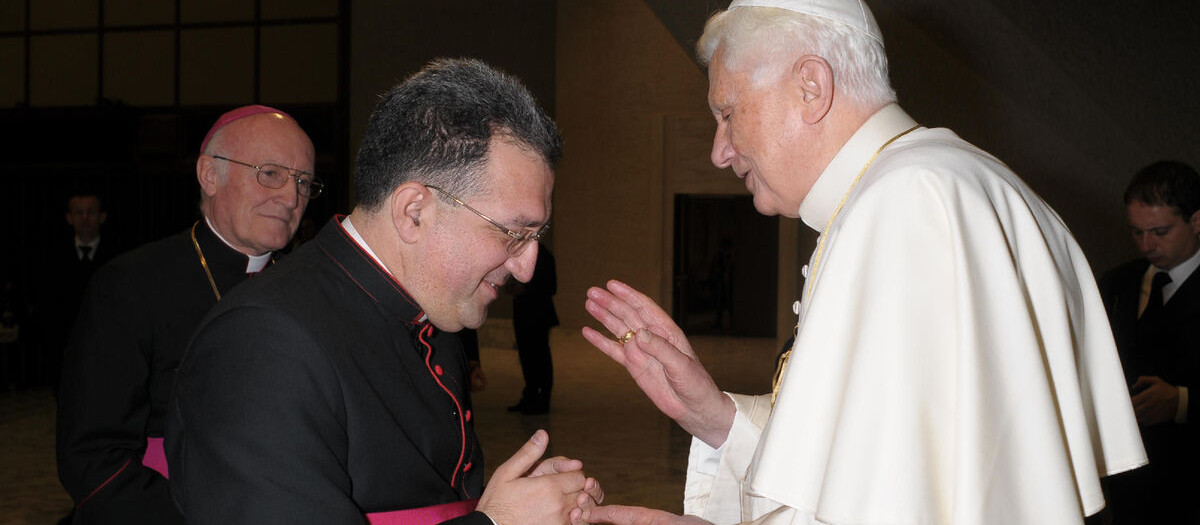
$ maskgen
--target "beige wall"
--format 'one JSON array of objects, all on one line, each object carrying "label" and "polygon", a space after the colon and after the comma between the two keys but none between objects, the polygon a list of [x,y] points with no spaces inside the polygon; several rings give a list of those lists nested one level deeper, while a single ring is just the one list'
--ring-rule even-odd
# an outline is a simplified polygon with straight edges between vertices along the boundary
[{"label": "beige wall", "polygon": [[604,1],[561,1],[558,6],[558,46],[557,81],[558,121],[566,143],[564,159],[557,178],[555,197],[555,245],[559,279],[557,307],[564,326],[581,326],[590,320],[583,308],[586,288],[613,278],[620,279],[660,300],[670,295],[663,285],[661,261],[671,258],[664,241],[662,126],[664,115],[690,115],[707,118],[706,78],[641,0]]},{"label": "beige wall", "polygon": [[[674,194],[748,194],[743,184],[727,170],[716,170],[708,160],[715,126],[707,105],[707,79],[688,51],[679,45],[642,0],[615,0],[602,2],[561,1],[558,7],[557,113],[566,144],[564,161],[557,178],[554,214],[559,283],[556,304],[564,326],[596,325],[583,308],[586,289],[617,278],[643,291],[671,312]],[[807,257],[812,234],[801,231],[797,222],[785,219],[780,222],[780,271],[776,318],[779,338],[787,337],[795,320],[789,305],[795,299],[797,259]]]}]

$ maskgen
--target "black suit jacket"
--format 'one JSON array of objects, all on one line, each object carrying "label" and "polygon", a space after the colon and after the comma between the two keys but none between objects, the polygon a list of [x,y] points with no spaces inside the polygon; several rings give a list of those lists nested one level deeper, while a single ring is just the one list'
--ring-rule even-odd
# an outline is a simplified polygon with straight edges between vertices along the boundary
[{"label": "black suit jacket", "polygon": [[[75,522],[88,524],[183,523],[169,496],[165,478],[141,464],[147,437],[162,437],[169,394],[178,362],[197,322],[217,300],[194,247],[190,229],[126,253],[95,271],[67,346],[61,381],[57,433],[58,470],[61,482],[76,502]],[[215,281],[223,294],[246,278],[247,257],[229,248],[200,220],[194,231]]]},{"label": "black suit jacket", "polygon": [[1166,496],[1163,502],[1145,503],[1156,512],[1171,505],[1180,505],[1168,517],[1173,518],[1193,512],[1189,507],[1196,488],[1198,462],[1195,457],[1200,450],[1199,434],[1193,429],[1200,420],[1200,349],[1200,270],[1192,272],[1161,309],[1149,311],[1140,319],[1136,318],[1140,289],[1150,262],[1143,259],[1127,263],[1105,274],[1099,283],[1128,384],[1131,388],[1138,376],[1159,376],[1169,384],[1189,387],[1188,424],[1178,424],[1173,421],[1141,428],[1143,440],[1150,460],[1150,465],[1131,474],[1134,479],[1130,484],[1136,491],[1143,491],[1134,501],[1183,492],[1189,496]]},{"label": "black suit jacket", "polygon": [[[240,287],[206,316],[180,365],[167,431],[166,449],[171,471],[172,493],[189,523],[238,524],[282,523],[361,524],[365,513],[417,508],[480,497],[483,486],[482,452],[473,430],[466,359],[457,335],[439,332],[425,320],[422,309],[395,280],[351,239],[336,216],[317,236],[261,276]],[[476,513],[453,521],[491,525],[486,515]]]},{"label": "black suit jacket", "polygon": [[[103,236],[89,260],[81,260],[75,246],[73,237],[68,238],[61,251],[55,254],[55,269],[61,292],[60,299],[65,301],[63,306],[69,318],[67,322],[73,321],[80,305],[86,287],[96,269],[106,264],[122,251],[116,241],[108,236]],[[70,329],[71,325],[67,323],[66,328]]]},{"label": "black suit jacket", "polygon": [[74,242],[74,236],[66,237],[55,251],[47,257],[45,268],[48,272],[41,280],[44,293],[40,294],[42,301],[38,306],[38,313],[42,320],[39,326],[44,336],[45,351],[53,357],[53,384],[57,384],[62,355],[78,313],[86,288],[95,270],[107,263],[122,251],[115,239],[108,236],[102,237],[90,259],[82,260],[77,253]]},{"label": "black suit jacket", "polygon": [[[1162,308],[1151,312],[1139,320],[1137,316],[1137,306],[1143,278],[1150,263],[1143,259],[1127,263],[1107,273],[1100,281],[1100,288],[1130,387],[1138,376],[1160,376],[1167,382],[1177,386],[1200,387],[1196,381],[1200,374],[1200,271],[1195,272],[1184,281]],[[1199,421],[1200,398],[1189,404],[1188,421]],[[1195,393],[1200,395],[1200,388]]]}]

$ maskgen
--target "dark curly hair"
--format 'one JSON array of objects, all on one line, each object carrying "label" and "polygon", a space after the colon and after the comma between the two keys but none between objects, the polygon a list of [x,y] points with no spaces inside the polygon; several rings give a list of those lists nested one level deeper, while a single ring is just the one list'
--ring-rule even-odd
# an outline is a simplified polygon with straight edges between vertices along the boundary
[{"label": "dark curly hair", "polygon": [[470,196],[483,191],[482,171],[488,160],[488,148],[493,137],[507,140],[542,157],[553,170],[562,156],[562,140],[556,126],[520,81],[475,59],[436,59],[385,93],[371,115],[363,141],[358,153],[354,172],[358,203],[369,210],[376,210],[399,184],[412,181],[435,185],[459,196]]}]

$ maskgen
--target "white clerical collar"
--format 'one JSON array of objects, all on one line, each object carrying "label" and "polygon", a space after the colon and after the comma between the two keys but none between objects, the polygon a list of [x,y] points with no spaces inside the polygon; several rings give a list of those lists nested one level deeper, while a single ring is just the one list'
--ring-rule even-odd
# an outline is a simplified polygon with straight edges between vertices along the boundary
[{"label": "white clerical collar", "polygon": [[842,199],[853,184],[863,167],[885,142],[918,124],[905,111],[895,104],[889,104],[870,117],[839,150],[814,184],[800,205],[799,214],[804,223],[818,232],[822,232]]},{"label": "white clerical collar", "polygon": [[87,246],[94,250],[100,242],[101,238],[98,236],[89,242],[83,242],[77,235],[75,238],[75,244],[76,248]]},{"label": "white clerical collar", "polygon": [[1164,302],[1168,301],[1175,292],[1189,277],[1200,265],[1200,249],[1190,257],[1167,272],[1171,279],[1171,282],[1164,285],[1162,290]]},{"label": "white clerical collar", "polygon": [[[260,271],[270,263],[272,253],[268,252],[260,255],[247,255],[248,259],[246,269],[246,273],[256,273]],[[227,241],[213,225],[206,215],[204,218],[207,226],[221,242],[236,252],[241,253]]]},{"label": "white clerical collar", "polygon": [[[392,273],[371,248],[353,225],[348,215],[341,223],[342,227],[351,238],[382,268],[394,279],[396,277]],[[428,316],[423,314],[420,320],[422,322],[427,321]]]},{"label": "white clerical collar", "polygon": [[351,222],[350,217],[348,215],[341,223],[344,229],[358,245],[372,257],[376,263],[393,277],[395,277],[391,272],[367,243]]}]

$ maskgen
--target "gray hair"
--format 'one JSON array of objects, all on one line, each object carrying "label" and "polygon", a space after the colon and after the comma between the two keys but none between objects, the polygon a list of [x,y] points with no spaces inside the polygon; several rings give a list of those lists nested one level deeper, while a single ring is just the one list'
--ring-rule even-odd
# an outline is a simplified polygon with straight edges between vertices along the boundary
[{"label": "gray hair", "polygon": [[371,116],[356,161],[354,172],[358,203],[369,210],[376,210],[399,185],[411,181],[437,186],[453,194],[465,197],[484,191],[484,168],[492,138],[506,140],[538,155],[553,169],[562,156],[562,140],[555,125],[520,81],[475,59],[437,59],[384,94]]},{"label": "gray hair", "polygon": [[[737,64],[757,53],[767,56],[780,55],[795,58],[805,53],[823,57],[833,69],[836,91],[863,106],[879,107],[896,101],[896,94],[889,82],[887,58],[883,45],[865,33],[841,22],[773,7],[739,7],[713,15],[708,21],[697,45],[697,56],[704,65],[708,65],[718,47],[723,48],[727,62]],[[766,60],[758,65],[753,77],[756,82],[762,82],[783,72],[781,68],[790,66],[790,61]]]}]

